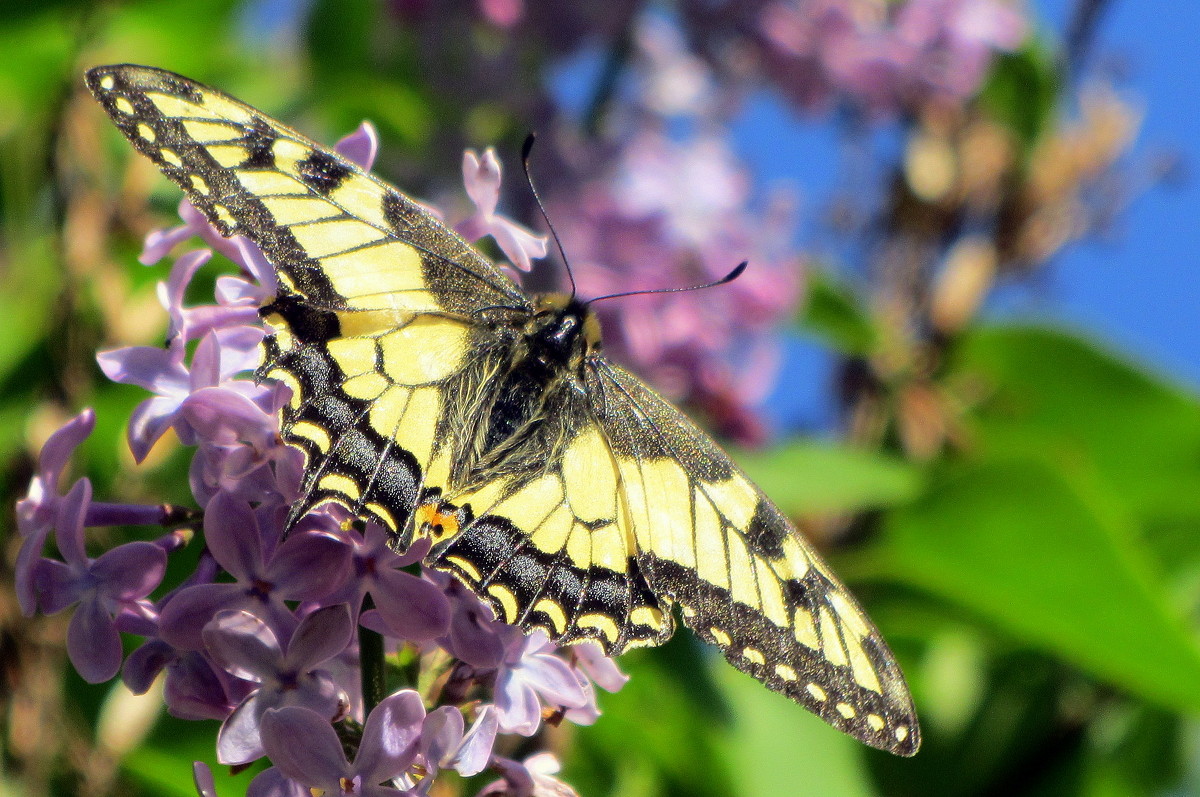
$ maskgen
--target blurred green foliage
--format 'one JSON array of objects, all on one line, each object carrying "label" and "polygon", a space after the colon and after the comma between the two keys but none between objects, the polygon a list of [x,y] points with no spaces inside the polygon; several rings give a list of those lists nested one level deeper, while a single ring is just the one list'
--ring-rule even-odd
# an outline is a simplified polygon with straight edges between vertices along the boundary
[{"label": "blurred green foliage", "polygon": [[[860,516],[860,544],[830,552],[901,659],[922,714],[927,742],[917,759],[900,761],[864,748],[731,668],[684,633],[660,650],[633,653],[621,662],[634,678],[622,692],[600,698],[605,717],[570,734],[565,777],[584,795],[812,794],[816,795],[1065,794],[1095,797],[1196,792],[1194,742],[1200,710],[1200,655],[1194,626],[1200,599],[1200,405],[1196,396],[1073,333],[1038,328],[978,328],[950,350],[944,382],[966,395],[965,446],[922,463],[833,443],[787,441],[773,450],[741,456],[746,468],[787,511],[801,517]],[[116,340],[104,322],[129,307],[153,308],[152,285],[163,274],[135,265],[139,234],[169,221],[177,194],[139,165],[80,92],[83,66],[126,60],[164,66],[226,89],[328,142],[370,117],[384,138],[381,171],[412,190],[447,183],[462,145],[510,141],[529,124],[529,109],[463,103],[440,88],[456,75],[421,75],[409,31],[381,26],[378,5],[364,0],[317,2],[296,54],[248,33],[232,0],[116,4],[28,3],[0,7],[0,261],[6,290],[0,292],[0,452],[5,506],[25,491],[36,447],[55,423],[87,404],[97,408],[98,428],[77,459],[77,471],[93,476],[100,496],[186,501],[186,455],[169,451],[138,469],[122,454],[123,424],[140,392],[103,382],[91,358],[98,347],[144,341]],[[0,793],[75,793],[81,786],[67,751],[88,748],[102,703],[117,693],[83,685],[58,651],[53,732],[61,737],[43,759],[19,742],[19,726],[6,733]],[[192,760],[211,760],[216,723],[161,718],[141,743],[116,763],[114,794],[190,795]],[[1041,44],[1001,60],[984,97],[991,112],[1029,144],[1044,130],[1060,89]],[[854,291],[816,274],[800,325],[839,352],[865,357],[879,346],[879,332]],[[6,600],[4,651],[31,644],[32,627],[15,619]],[[103,268],[72,249],[90,235],[103,242]],[[250,779],[216,769],[221,794],[236,794]],[[24,715],[14,709],[32,698],[9,691],[2,698],[10,724]],[[15,674],[41,660],[16,653],[6,664]],[[7,566],[15,554],[10,512],[5,515]],[[543,65],[534,56],[521,80],[534,80]],[[150,199],[153,219],[128,208]],[[80,155],[82,135],[102,163]]]}]

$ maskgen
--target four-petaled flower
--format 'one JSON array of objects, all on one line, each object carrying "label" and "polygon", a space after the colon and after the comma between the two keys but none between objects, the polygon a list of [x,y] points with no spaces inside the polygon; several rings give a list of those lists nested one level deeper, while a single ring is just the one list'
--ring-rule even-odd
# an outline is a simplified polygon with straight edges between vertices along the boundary
[{"label": "four-petaled flower", "polygon": [[327,796],[374,797],[411,793],[383,784],[404,775],[416,759],[425,711],[420,695],[413,690],[403,690],[382,700],[366,719],[360,744],[353,762],[349,762],[338,736],[327,720],[309,709],[298,707],[287,707],[266,711],[262,721],[262,741],[272,762],[285,776]]},{"label": "four-petaled flower", "polygon": [[328,671],[320,669],[320,665],[342,652],[352,642],[353,626],[348,609],[343,603],[317,610],[300,621],[286,646],[281,644],[275,632],[256,616],[242,610],[221,612],[204,628],[203,637],[211,657],[231,674],[259,685],[237,707],[224,722],[218,734],[217,750],[220,763],[233,765],[249,763],[264,755],[259,723],[265,710],[287,706],[305,706],[331,721],[347,711],[348,699]]},{"label": "four-petaled flower", "polygon": [[44,612],[52,614],[79,603],[68,627],[67,650],[72,664],[86,681],[96,683],[111,679],[119,670],[122,657],[121,643],[115,618],[122,612],[145,614],[153,612],[153,606],[144,598],[158,586],[165,572],[166,554],[162,547],[149,542],[135,541],[113,548],[94,560],[87,557],[84,545],[84,522],[92,491],[89,480],[82,478],[62,500],[55,532],[57,546],[65,561],[42,559],[40,572],[35,576],[38,588],[38,602]]}]

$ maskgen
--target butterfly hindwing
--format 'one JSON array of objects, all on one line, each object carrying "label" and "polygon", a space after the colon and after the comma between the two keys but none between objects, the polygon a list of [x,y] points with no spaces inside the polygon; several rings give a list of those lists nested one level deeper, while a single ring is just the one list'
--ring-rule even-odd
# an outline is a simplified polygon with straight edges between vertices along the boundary
[{"label": "butterfly hindwing", "polygon": [[417,517],[425,523],[416,533],[432,535],[435,545],[427,562],[456,576],[492,606],[498,618],[531,630],[539,627],[560,644],[592,639],[612,655],[631,647],[661,644],[672,634],[672,620],[666,605],[652,591],[638,565],[637,552],[626,535],[615,462],[585,403],[574,390],[552,391],[544,422],[535,433],[545,435],[530,447],[545,456],[522,467],[510,461],[502,475],[492,475],[477,484],[421,506]]}]

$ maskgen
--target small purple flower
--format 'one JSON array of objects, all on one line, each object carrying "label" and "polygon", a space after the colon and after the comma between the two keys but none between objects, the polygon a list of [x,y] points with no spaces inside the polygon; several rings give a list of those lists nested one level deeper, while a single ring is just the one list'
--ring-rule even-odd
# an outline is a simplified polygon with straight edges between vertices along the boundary
[{"label": "small purple flower", "polygon": [[545,257],[547,253],[547,241],[545,237],[536,235],[524,227],[496,213],[501,181],[501,168],[493,148],[488,147],[480,158],[473,150],[465,150],[463,158],[463,175],[465,188],[476,208],[473,214],[455,226],[456,231],[468,240],[474,241],[490,234],[515,267],[526,272],[532,268],[531,260]]},{"label": "small purple flower", "polygon": [[438,640],[439,644],[454,656],[472,667],[486,669],[498,667],[504,658],[506,638],[504,629],[510,627],[494,619],[493,611],[458,580],[446,574],[432,571],[426,574],[439,587],[450,602],[451,618],[447,635]]},{"label": "small purple flower", "polygon": [[333,721],[348,710],[348,699],[327,670],[319,666],[341,653],[352,640],[353,626],[347,606],[340,604],[315,611],[301,620],[285,649],[272,629],[255,616],[245,611],[221,612],[204,628],[203,637],[209,652],[215,661],[236,677],[258,684],[225,721],[219,731],[217,744],[218,760],[224,764],[235,765],[248,763],[264,756],[260,734],[260,720],[265,710],[287,706],[304,706]]},{"label": "small purple flower", "polygon": [[252,685],[234,678],[223,669],[214,665],[206,654],[199,651],[184,651],[173,648],[161,639],[154,638],[148,640],[129,655],[122,671],[122,680],[134,694],[143,694],[148,691],[159,673],[164,673],[164,701],[171,715],[182,719],[193,720],[209,719],[224,720],[249,691]]},{"label": "small purple flower", "polygon": [[[341,537],[331,532],[299,528],[269,554],[264,551],[264,536],[259,519],[247,503],[220,491],[208,504],[205,511],[204,530],[208,548],[220,566],[236,579],[235,583],[198,584],[181,590],[163,607],[160,619],[161,637],[174,647],[186,650],[200,650],[204,645],[201,630],[219,611],[243,609],[262,619],[278,634],[288,636],[296,624],[295,617],[284,601],[317,600],[341,587],[349,573],[349,547]],[[275,520],[268,529],[270,540],[282,536],[280,512],[273,512]]]},{"label": "small purple flower", "polygon": [[93,561],[86,556],[84,545],[84,521],[91,496],[91,484],[82,478],[63,499],[56,528],[55,539],[65,562],[43,559],[37,579],[39,589],[38,600],[45,613],[52,614],[79,603],[68,627],[67,648],[69,657],[79,674],[90,683],[104,682],[117,674],[121,664],[122,654],[120,638],[114,618],[124,611],[152,612],[153,608],[145,598],[161,581],[166,568],[166,554],[162,548],[149,542],[132,542],[113,548]]},{"label": "small purple flower", "polygon": [[181,414],[183,406],[193,393],[220,385],[220,389],[260,396],[267,390],[249,381],[233,381],[232,377],[253,368],[257,362],[257,346],[264,333],[259,328],[233,327],[208,333],[202,338],[193,355],[190,368],[184,363],[185,345],[182,339],[175,337],[167,348],[136,346],[98,353],[97,359],[102,371],[114,382],[139,385],[157,394],[138,405],[129,421],[128,440],[136,461],[142,462],[154,443],[172,426],[185,444],[195,444],[197,440],[195,432]]},{"label": "small purple flower", "polygon": [[389,549],[387,532],[377,524],[369,523],[362,538],[352,533],[354,575],[342,591],[327,598],[325,602],[345,602],[355,609],[361,607],[365,594],[371,594],[376,613],[382,621],[384,634],[407,641],[422,642],[443,636],[449,627],[451,614],[450,605],[445,593],[436,585],[401,569],[420,562],[429,550],[428,541],[416,541],[402,556]]},{"label": "small purple flower", "polygon": [[147,235],[139,261],[144,265],[153,265],[167,255],[177,244],[194,237],[199,237],[209,246],[234,262],[238,262],[239,255],[236,240],[222,236],[208,221],[206,217],[185,198],[179,203],[178,213],[184,224],[177,227],[153,231]]},{"label": "small purple flower", "polygon": [[180,338],[185,342],[201,338],[209,332],[229,327],[253,325],[259,322],[257,306],[247,302],[199,306],[190,308],[183,307],[183,302],[189,285],[197,270],[211,259],[210,250],[193,250],[179,257],[172,268],[168,281],[158,283],[159,300],[169,315],[168,339]]},{"label": "small purple flower", "polygon": [[[312,797],[311,792],[302,785],[285,777],[276,768],[272,767],[257,774],[247,788],[246,797]],[[212,772],[204,762],[195,761],[193,765],[193,773],[194,781],[199,797],[218,797]]]},{"label": "small purple flower", "polygon": [[60,498],[58,491],[58,483],[74,451],[92,432],[95,422],[95,414],[91,408],[87,408],[58,429],[47,439],[39,454],[37,472],[31,480],[26,496],[15,504],[19,531],[22,536],[29,536],[35,532],[49,530],[56,520]]},{"label": "small purple flower", "polygon": [[478,797],[577,797],[576,792],[564,782],[554,777],[561,770],[561,765],[552,753],[545,752],[533,755],[521,762],[498,756],[494,757],[491,765],[501,773],[502,779],[486,786],[479,793]]},{"label": "small purple flower", "polygon": [[620,672],[612,658],[605,656],[599,644],[589,641],[573,645],[569,648],[572,669],[584,692],[586,700],[584,706],[568,708],[564,714],[564,718],[576,724],[587,725],[594,723],[600,713],[595,696],[594,683],[609,692],[619,691],[629,681],[629,676]]},{"label": "small purple flower", "polygon": [[262,740],[272,763],[286,776],[330,797],[341,795],[348,797],[380,797],[407,793],[394,787],[382,785],[404,775],[415,760],[425,712],[420,695],[413,690],[403,690],[381,701],[366,719],[360,744],[353,763],[348,762],[340,741],[328,721],[307,708],[288,707],[267,711],[262,720]]},{"label": "small purple flower", "polygon": [[464,733],[465,725],[461,711],[453,706],[442,706],[429,713],[424,720],[420,744],[421,755],[428,777],[422,784],[431,783],[440,769],[452,768],[466,778],[479,773],[487,766],[498,730],[498,722],[494,706],[485,705],[479,711],[475,721],[470,730]]},{"label": "small purple flower", "polygon": [[495,703],[501,731],[531,736],[541,727],[541,698],[551,705],[567,709],[582,708],[588,704],[588,697],[578,678],[565,661],[554,655],[555,647],[540,629],[526,636],[519,628],[510,627],[504,660],[496,672]]}]

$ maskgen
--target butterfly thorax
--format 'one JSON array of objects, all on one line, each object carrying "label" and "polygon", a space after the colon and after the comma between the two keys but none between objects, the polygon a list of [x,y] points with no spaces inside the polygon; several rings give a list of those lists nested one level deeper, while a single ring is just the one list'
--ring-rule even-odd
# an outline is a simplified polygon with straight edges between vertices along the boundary
[{"label": "butterfly thorax", "polygon": [[598,357],[601,347],[599,322],[586,304],[566,294],[544,294],[533,297],[533,312],[525,315],[511,337],[497,350],[498,356],[473,394],[478,397],[476,405],[459,408],[458,415],[469,432],[460,438],[454,469],[459,484],[472,484],[497,477],[498,471],[535,473],[551,458],[546,455],[567,442],[575,431],[577,413],[571,408],[584,405],[585,370],[588,359]]},{"label": "butterfly thorax", "polygon": [[597,317],[587,304],[570,295],[558,293],[548,293],[534,297],[535,311],[525,326],[525,339],[531,354],[545,359],[547,365],[579,374],[585,358],[599,353],[602,347],[600,326]]}]

